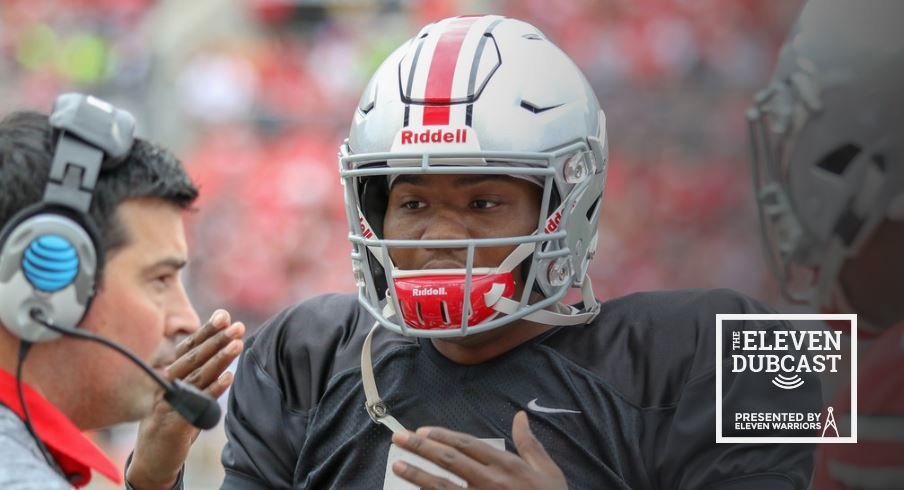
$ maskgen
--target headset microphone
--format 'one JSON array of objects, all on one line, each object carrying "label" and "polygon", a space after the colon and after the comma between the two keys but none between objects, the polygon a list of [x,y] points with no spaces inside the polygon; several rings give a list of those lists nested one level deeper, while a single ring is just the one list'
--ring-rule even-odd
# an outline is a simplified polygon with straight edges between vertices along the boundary
[{"label": "headset microphone", "polygon": [[186,420],[197,428],[205,430],[215,427],[220,420],[221,410],[217,401],[194,386],[181,380],[167,381],[150,367],[128,350],[109,340],[80,329],[70,329],[61,327],[45,320],[40,310],[35,309],[30,312],[31,318],[45,327],[63,335],[96,342],[115,350],[129,359],[136,365],[143,369],[165,392],[164,399]]}]

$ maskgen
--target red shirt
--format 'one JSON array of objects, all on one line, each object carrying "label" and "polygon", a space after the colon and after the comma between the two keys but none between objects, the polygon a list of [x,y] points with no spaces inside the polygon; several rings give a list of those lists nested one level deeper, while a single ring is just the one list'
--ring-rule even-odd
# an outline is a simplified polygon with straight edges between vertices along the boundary
[{"label": "red shirt", "polygon": [[[121,472],[97,446],[89,439],[61,412],[38,393],[23,383],[23,392],[33,428],[38,436],[44,443],[57,463],[67,476],[70,483],[77,487],[82,487],[90,482],[93,469],[119,485],[122,481]],[[21,418],[23,418],[20,402],[16,388],[16,378],[6,371],[0,370],[0,401]]]}]

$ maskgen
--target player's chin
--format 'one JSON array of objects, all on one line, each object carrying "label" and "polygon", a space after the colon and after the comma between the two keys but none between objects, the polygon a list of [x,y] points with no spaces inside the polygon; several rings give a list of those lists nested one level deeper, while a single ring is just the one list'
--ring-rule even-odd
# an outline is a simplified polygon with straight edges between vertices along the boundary
[{"label": "player's chin", "polygon": [[505,335],[505,332],[512,326],[510,325],[505,325],[486,331],[470,334],[466,336],[448,337],[441,338],[443,339],[441,340],[454,344],[465,346],[472,346],[485,344],[489,341]]}]

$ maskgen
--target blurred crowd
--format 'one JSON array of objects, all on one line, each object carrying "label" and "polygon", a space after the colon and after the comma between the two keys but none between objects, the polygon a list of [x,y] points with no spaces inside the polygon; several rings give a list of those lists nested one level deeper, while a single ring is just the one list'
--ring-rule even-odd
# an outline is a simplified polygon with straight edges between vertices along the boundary
[{"label": "blurred crowd", "polygon": [[610,164],[598,254],[591,269],[597,296],[603,299],[641,289],[692,287],[731,287],[770,301],[776,290],[760,254],[756,219],[750,189],[744,113],[754,91],[763,85],[799,2],[783,0],[304,0],[4,0],[0,5],[0,113],[25,108],[47,111],[58,91],[77,90],[97,94],[136,113],[141,135],[175,149],[200,185],[201,199],[189,222],[193,260],[186,277],[202,318],[216,307],[226,307],[252,328],[287,304],[327,291],[353,291],[345,217],[335,158],[366,80],[384,57],[428,21],[463,13],[499,13],[529,20],[569,53],[590,79],[608,116]]},{"label": "blurred crowd", "polygon": [[772,0],[682,0],[387,1],[298,2],[283,0],[202,0],[194,2],[139,0],[8,0],[0,4],[0,112],[25,107],[47,110],[56,92],[73,88],[105,96],[139,114],[141,134],[176,148],[203,189],[198,211],[191,218],[194,259],[188,278],[201,310],[225,305],[254,325],[287,304],[325,291],[352,290],[347,234],[335,159],[363,85],[382,58],[427,21],[464,12],[497,12],[530,20],[567,51],[587,74],[607,113],[612,154],[599,254],[593,270],[598,296],[609,297],[635,290],[665,287],[730,286],[761,297],[771,294],[759,255],[748,184],[743,112],[753,91],[767,80],[769,66],[796,7],[795,2]]}]

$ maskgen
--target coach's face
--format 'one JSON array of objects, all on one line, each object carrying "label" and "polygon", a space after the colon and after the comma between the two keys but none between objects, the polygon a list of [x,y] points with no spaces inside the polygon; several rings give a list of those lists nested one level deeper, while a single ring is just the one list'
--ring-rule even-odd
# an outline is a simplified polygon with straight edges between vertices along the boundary
[{"label": "coach's face", "polygon": [[[109,256],[95,300],[80,327],[123,345],[144,361],[161,370],[174,359],[174,347],[177,339],[198,329],[199,319],[188,298],[180,277],[180,269],[186,264],[188,251],[183,226],[182,209],[161,199],[143,198],[126,201],[117,208],[117,217],[127,235],[127,244]],[[70,347],[76,365],[81,366],[78,376],[84,380],[80,387],[84,394],[82,406],[91,411],[80,410],[76,415],[80,428],[91,428],[143,417],[151,410],[158,389],[149,377],[120,354],[92,343],[73,341]]]}]

